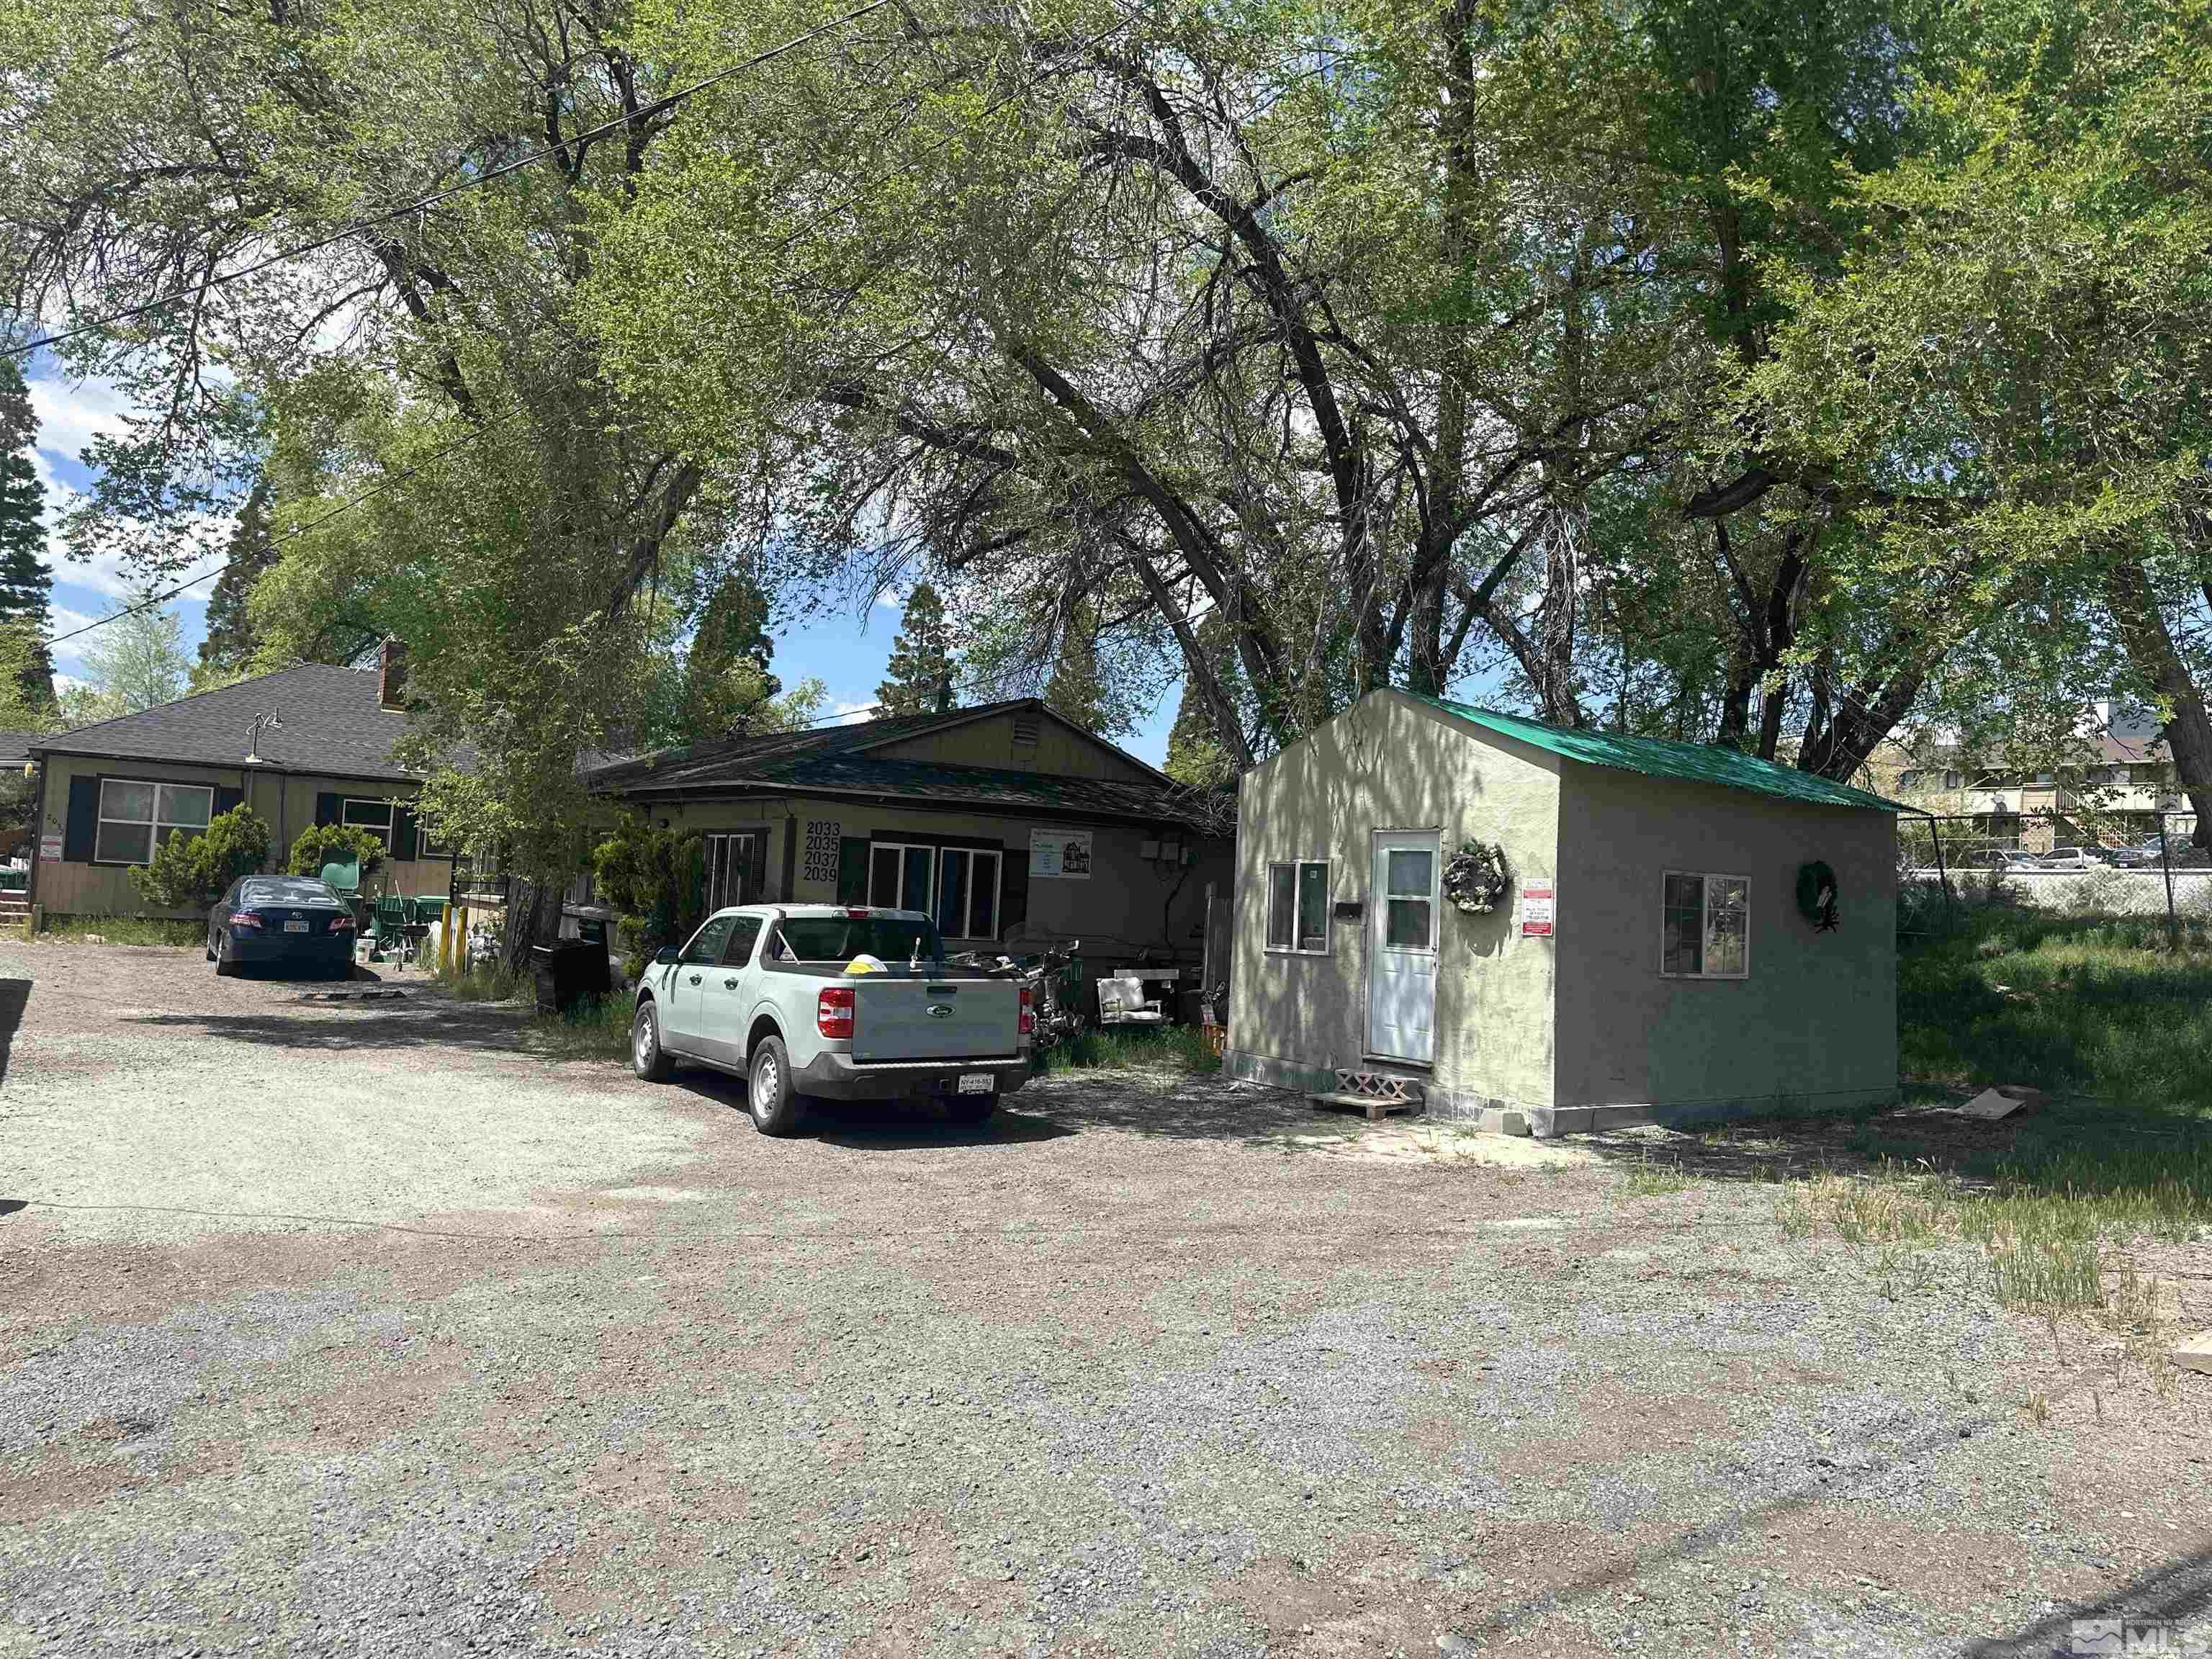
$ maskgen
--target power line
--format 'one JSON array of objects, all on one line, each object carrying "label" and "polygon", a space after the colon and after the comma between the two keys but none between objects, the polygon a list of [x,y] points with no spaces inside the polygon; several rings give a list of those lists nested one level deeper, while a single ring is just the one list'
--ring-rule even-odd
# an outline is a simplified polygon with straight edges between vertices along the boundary
[{"label": "power line", "polygon": [[457,185],[424,195],[383,213],[351,222],[335,232],[141,303],[5,349],[0,356],[21,356],[139,317],[275,266],[338,244],[362,232],[438,204],[497,179],[657,114],[726,79],[785,55],[875,11],[894,3],[894,0],[868,0],[867,3],[614,119],[478,173]]}]

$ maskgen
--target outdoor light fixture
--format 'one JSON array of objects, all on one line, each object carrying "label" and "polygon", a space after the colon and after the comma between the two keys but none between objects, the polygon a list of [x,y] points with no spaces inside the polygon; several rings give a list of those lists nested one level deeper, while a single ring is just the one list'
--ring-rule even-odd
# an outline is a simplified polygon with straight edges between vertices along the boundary
[{"label": "outdoor light fixture", "polygon": [[280,712],[273,708],[270,713],[254,714],[249,737],[248,751],[245,758],[247,763],[264,763],[258,750],[258,740],[264,730],[280,730],[283,726]]}]

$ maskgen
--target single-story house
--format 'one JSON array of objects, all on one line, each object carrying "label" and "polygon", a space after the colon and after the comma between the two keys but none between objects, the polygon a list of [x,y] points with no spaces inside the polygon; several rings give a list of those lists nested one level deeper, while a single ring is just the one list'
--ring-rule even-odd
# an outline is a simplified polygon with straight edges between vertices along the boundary
[{"label": "single-story house", "polygon": [[[1651,1117],[1662,1121],[1794,1109],[1842,1109],[1894,1099],[1898,1084],[1895,805],[1843,784],[1712,747],[1569,729],[1389,689],[1373,692],[1245,776],[1241,793],[1227,1069],[1234,1075],[1319,1093],[1406,1091],[1443,1116],[1516,1109],[1542,1134]],[[1503,890],[1486,912],[1481,850],[1502,854]]]},{"label": "single-story house", "polygon": [[28,749],[40,769],[35,821],[40,828],[30,900],[44,915],[197,914],[150,911],[127,878],[173,830],[196,830],[235,805],[248,804],[270,827],[272,866],[280,868],[302,828],[331,822],[358,825],[391,848],[389,890],[414,896],[448,893],[452,859],[419,832],[409,805],[422,781],[393,762],[391,747],[405,726],[396,648],[389,647],[376,671],[311,665],[259,677],[107,721],[33,739]]},{"label": "single-story house", "polygon": [[951,948],[1025,951],[1079,938],[1087,964],[1200,965],[1208,884],[1218,890],[1224,922],[1231,867],[1231,841],[1212,826],[1204,800],[1150,766],[1056,714],[1034,698],[951,710],[743,738],[602,765],[589,774],[593,793],[646,812],[664,826],[705,837],[708,907],[756,902],[836,902],[920,909],[933,914]]}]

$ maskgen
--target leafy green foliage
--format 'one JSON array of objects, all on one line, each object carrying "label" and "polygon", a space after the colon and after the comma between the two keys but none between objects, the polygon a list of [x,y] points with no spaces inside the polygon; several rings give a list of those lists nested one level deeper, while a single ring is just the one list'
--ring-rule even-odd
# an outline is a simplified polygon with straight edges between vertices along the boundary
[{"label": "leafy green foliage", "polygon": [[887,665],[887,678],[876,687],[879,718],[948,712],[957,705],[954,686],[957,665],[944,603],[935,586],[925,582],[917,584],[907,597]]},{"label": "leafy green foliage", "polygon": [[18,358],[0,361],[0,625],[21,631],[35,642],[27,655],[5,665],[19,705],[36,716],[27,726],[50,720],[57,702],[51,655],[44,641],[51,622],[52,573],[45,561],[45,491],[32,456],[38,428]]},{"label": "leafy green foliage", "polygon": [[382,841],[360,826],[333,823],[309,826],[303,830],[290,847],[286,866],[289,874],[319,878],[326,864],[356,862],[363,884],[388,861],[388,853]]},{"label": "leafy green foliage", "polygon": [[249,807],[242,805],[211,818],[204,832],[195,836],[177,830],[156,847],[150,865],[133,867],[127,873],[132,886],[149,904],[165,908],[191,908],[209,907],[239,878],[265,868],[271,841],[269,826]]},{"label": "leafy green foliage", "polygon": [[135,592],[110,609],[111,619],[94,635],[84,653],[85,683],[70,689],[62,702],[64,716],[72,726],[116,718],[175,701],[185,694],[190,661],[182,643],[182,624],[178,614],[148,589]]},{"label": "leafy green foliage", "polygon": [[644,814],[624,810],[613,830],[592,852],[599,892],[635,926],[622,931],[623,942],[647,958],[663,946],[686,939],[704,918],[705,888],[703,839],[696,833],[678,834],[656,824]]}]

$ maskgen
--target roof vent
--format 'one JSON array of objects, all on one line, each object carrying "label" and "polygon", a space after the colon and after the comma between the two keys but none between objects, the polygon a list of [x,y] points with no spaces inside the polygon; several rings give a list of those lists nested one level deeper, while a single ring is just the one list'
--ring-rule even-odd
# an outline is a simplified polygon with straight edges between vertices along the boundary
[{"label": "roof vent", "polygon": [[1041,721],[1035,714],[1018,714],[1012,719],[1012,743],[1018,748],[1035,748],[1039,740]]}]

